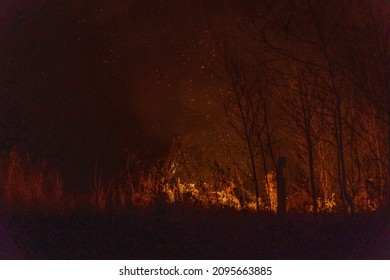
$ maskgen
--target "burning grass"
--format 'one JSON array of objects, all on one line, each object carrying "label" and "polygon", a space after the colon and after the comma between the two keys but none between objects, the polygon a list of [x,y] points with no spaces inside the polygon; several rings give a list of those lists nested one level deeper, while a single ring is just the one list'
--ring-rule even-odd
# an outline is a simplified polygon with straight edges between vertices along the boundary
[{"label": "burning grass", "polygon": [[48,209],[60,209],[64,208],[65,198],[61,176],[56,172],[51,171],[47,166],[46,162],[44,161],[34,165],[28,157],[22,157],[16,151],[12,151],[6,160],[0,162],[0,183],[2,187],[0,191],[3,204],[9,207],[29,208],[34,207],[42,207]]},{"label": "burning grass", "polygon": [[[333,201],[323,201],[324,211],[316,215],[305,213],[298,214],[291,211],[285,218],[277,217],[273,211],[254,212],[254,197],[245,192],[246,197],[232,181],[216,180],[212,183],[183,183],[171,169],[172,165],[163,165],[146,172],[132,173],[129,166],[126,180],[120,181],[108,179],[96,171],[91,192],[76,196],[65,192],[61,178],[58,173],[51,171],[44,162],[34,164],[14,151],[1,165],[1,194],[10,232],[17,245],[28,259],[228,259],[355,259],[364,258],[366,252],[380,233],[388,219],[388,215],[381,212],[361,212],[354,215],[347,215],[327,210],[327,203],[334,208]],[[270,178],[270,190],[276,189]],[[271,206],[275,207],[276,199],[271,199]]]},{"label": "burning grass", "polygon": [[[21,156],[17,151],[12,151],[6,160],[0,161],[0,198],[8,208],[19,208],[26,209],[41,208],[58,212],[84,208],[93,208],[102,211],[110,209],[125,209],[133,207],[143,208],[148,207],[156,201],[163,201],[169,204],[180,204],[187,203],[206,208],[230,208],[236,210],[243,210],[256,211],[256,198],[254,194],[247,190],[241,180],[234,179],[224,174],[220,166],[213,167],[209,180],[202,179],[186,182],[182,180],[182,172],[178,172],[178,163],[170,157],[165,161],[147,170],[143,169],[135,157],[129,156],[127,164],[127,173],[122,179],[112,178],[103,175],[101,171],[96,167],[95,174],[88,191],[73,193],[66,192],[60,174],[50,169],[45,162],[33,163],[28,156]],[[292,212],[311,212],[310,197],[305,193],[299,190],[288,195],[287,199],[288,209]],[[268,202],[261,198],[260,205],[262,210],[275,213],[277,208],[276,185],[275,175],[271,172],[266,178],[268,186]],[[332,213],[337,210],[335,193],[330,193],[328,197],[318,199],[319,211]],[[356,199],[362,201],[358,206],[360,210],[374,211],[379,207],[363,197]]]}]

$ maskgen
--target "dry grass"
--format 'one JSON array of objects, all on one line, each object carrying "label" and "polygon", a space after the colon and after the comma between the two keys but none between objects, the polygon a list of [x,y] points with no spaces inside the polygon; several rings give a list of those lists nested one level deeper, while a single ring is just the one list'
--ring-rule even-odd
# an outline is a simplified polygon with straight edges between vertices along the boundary
[{"label": "dry grass", "polygon": [[354,215],[343,215],[339,213],[324,213],[316,215],[289,213],[283,220],[270,212],[257,213],[236,207],[238,203],[234,186],[227,182],[218,190],[207,184],[198,189],[195,184],[182,183],[169,173],[169,169],[153,169],[149,172],[128,172],[126,180],[119,181],[105,176],[96,168],[92,191],[84,195],[65,193],[60,175],[50,170],[44,162],[34,164],[27,158],[12,151],[7,160],[0,162],[1,171],[0,180],[2,198],[9,210],[6,214],[10,230],[16,243],[26,254],[28,259],[122,259],[165,259],[192,259],[196,258],[215,259],[303,259],[353,259],[364,258],[364,254],[371,245],[384,223],[385,214],[364,212]]},{"label": "dry grass", "polygon": [[[236,210],[255,210],[255,196],[247,191],[241,186],[223,177],[217,176],[211,178],[209,183],[199,180],[199,183],[182,182],[180,176],[176,171],[177,165],[172,157],[168,157],[166,161],[147,170],[141,166],[135,157],[129,156],[126,176],[120,180],[104,176],[103,172],[96,165],[91,191],[87,193],[66,193],[60,174],[49,168],[45,161],[34,163],[26,156],[21,156],[17,151],[12,151],[5,160],[0,161],[0,195],[6,207],[26,209],[40,208],[57,212],[66,211],[82,208],[91,208],[103,211],[110,209],[143,208],[150,206],[154,201],[163,200],[170,204],[178,204],[189,203],[207,208],[213,207],[226,208],[232,208]],[[310,207],[301,206],[308,202],[301,196],[288,196],[288,204],[291,209],[299,209],[310,212]],[[335,212],[336,204],[333,198],[320,202],[322,212]],[[274,177],[270,182],[274,194],[271,201],[271,211],[275,212],[277,208],[276,201],[276,183]],[[268,209],[264,202],[262,203],[264,210]],[[364,206],[360,209],[368,210]],[[376,210],[372,206],[369,210]]]},{"label": "dry grass", "polygon": [[22,157],[16,151],[12,151],[9,155],[7,159],[0,164],[0,183],[2,187],[1,193],[4,203],[8,206],[26,208],[28,209],[34,207],[44,207],[50,209],[61,209],[64,207],[65,197],[63,189],[62,179],[59,173],[49,170],[45,161],[34,165],[28,157]]}]

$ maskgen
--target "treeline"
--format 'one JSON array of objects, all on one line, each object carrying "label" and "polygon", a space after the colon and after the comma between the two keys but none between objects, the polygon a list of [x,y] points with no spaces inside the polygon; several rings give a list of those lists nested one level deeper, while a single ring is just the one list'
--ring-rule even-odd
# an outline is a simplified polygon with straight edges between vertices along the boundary
[{"label": "treeline", "polygon": [[376,208],[388,200],[389,190],[390,158],[389,154],[390,138],[390,24],[388,20],[390,15],[390,5],[384,1],[324,1],[299,0],[295,1],[249,1],[239,5],[242,10],[235,8],[230,17],[221,21],[208,21],[209,38],[214,44],[215,63],[211,67],[219,80],[226,86],[217,91],[219,103],[224,112],[228,126],[224,137],[229,164],[248,181],[253,191],[266,207],[270,207],[270,183],[267,175],[275,172],[278,156],[282,154],[288,157],[289,172],[288,185],[290,198],[297,195],[308,204],[310,209],[316,212],[321,210],[323,204],[334,198],[338,209],[352,211]]}]

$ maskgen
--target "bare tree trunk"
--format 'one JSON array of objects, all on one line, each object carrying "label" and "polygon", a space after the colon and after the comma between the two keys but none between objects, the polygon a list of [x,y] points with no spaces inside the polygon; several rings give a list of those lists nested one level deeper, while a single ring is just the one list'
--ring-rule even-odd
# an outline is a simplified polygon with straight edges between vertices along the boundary
[{"label": "bare tree trunk", "polygon": [[270,211],[272,207],[271,208],[270,191],[270,186],[267,174],[268,174],[268,170],[267,159],[263,143],[262,144],[261,138],[259,142],[261,158],[263,163],[263,168],[265,176],[265,182],[266,200],[266,206]]},{"label": "bare tree trunk", "polygon": [[355,212],[352,198],[348,192],[346,182],[345,161],[344,152],[344,148],[343,129],[344,129],[342,117],[342,98],[340,90],[337,85],[336,80],[335,65],[331,58],[328,43],[326,39],[326,36],[323,31],[323,27],[317,17],[318,16],[314,10],[311,1],[307,1],[308,5],[311,16],[318,38],[318,45],[319,49],[323,56],[324,62],[326,66],[325,71],[330,81],[330,92],[334,95],[335,101],[335,108],[336,128],[335,126],[337,140],[336,138],[337,147],[339,180],[340,188],[341,195],[343,200],[345,199],[348,204],[350,208],[351,212]]},{"label": "bare tree trunk", "polygon": [[260,210],[259,203],[259,184],[257,176],[255,159],[252,147],[250,142],[247,142],[248,146],[250,157],[252,173],[253,173],[252,176],[254,183],[256,199],[256,211],[258,211]]},{"label": "bare tree trunk", "polygon": [[276,170],[277,184],[277,214],[282,217],[286,214],[286,188],[285,179],[283,175],[283,170],[286,166],[287,162],[287,157],[279,157]]},{"label": "bare tree trunk", "polygon": [[312,130],[312,121],[311,110],[314,109],[309,107],[314,105],[308,103],[307,93],[305,94],[301,79],[299,79],[300,96],[301,106],[303,110],[305,135],[307,147],[308,156],[309,170],[310,185],[311,195],[313,206],[313,212],[316,213],[318,212],[318,204],[317,200],[318,196],[315,182],[314,159],[313,139]]},{"label": "bare tree trunk", "polygon": [[340,190],[342,195],[342,199],[345,199],[348,204],[352,213],[355,211],[353,201],[347,189],[346,181],[345,162],[344,156],[343,129],[342,121],[341,104],[340,96],[337,93],[336,98],[336,104],[337,126],[336,131],[337,129],[337,136],[336,134],[337,139],[338,163],[340,186]]},{"label": "bare tree trunk", "polygon": [[385,76],[387,95],[387,133],[388,131],[387,140],[387,181],[387,195],[388,205],[390,209],[390,82],[389,78],[390,72],[388,63],[386,63],[384,68],[385,72]]},{"label": "bare tree trunk", "polygon": [[308,151],[309,169],[310,183],[311,195],[313,206],[313,212],[316,213],[318,212],[317,191],[315,183],[314,164],[313,150],[313,146],[311,132],[310,127],[306,126],[306,136]]}]

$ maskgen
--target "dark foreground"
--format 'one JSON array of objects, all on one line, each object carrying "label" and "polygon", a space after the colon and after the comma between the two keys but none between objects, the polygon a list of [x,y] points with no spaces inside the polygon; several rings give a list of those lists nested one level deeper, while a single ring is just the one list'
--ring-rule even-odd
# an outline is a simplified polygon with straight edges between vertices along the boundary
[{"label": "dark foreground", "polygon": [[[23,211],[7,215],[8,229],[16,245],[24,254],[27,259],[368,259],[387,259],[389,255],[381,251],[378,242],[389,220],[385,212],[356,214],[347,216],[339,214],[303,215],[290,215],[281,219],[272,214],[245,212],[222,209],[198,209],[188,206],[156,206],[149,209],[130,209],[125,212],[102,212],[87,210],[64,214],[50,214],[43,211],[27,214]],[[376,251],[371,252],[374,247]]]}]

